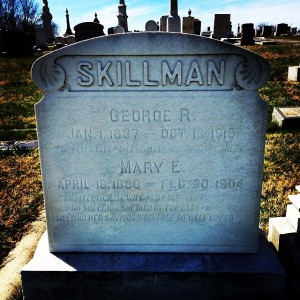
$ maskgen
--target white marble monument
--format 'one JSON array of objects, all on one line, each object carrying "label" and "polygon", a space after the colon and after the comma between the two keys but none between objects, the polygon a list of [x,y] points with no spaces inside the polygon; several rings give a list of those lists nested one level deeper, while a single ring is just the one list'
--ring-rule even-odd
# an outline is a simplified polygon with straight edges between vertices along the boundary
[{"label": "white marble monument", "polygon": [[35,62],[32,71],[33,82],[46,93],[36,107],[36,112],[50,252],[83,252],[175,252],[252,253],[257,251],[259,210],[266,125],[267,104],[259,97],[257,90],[266,84],[270,75],[269,65],[263,58],[244,49],[222,42],[193,35],[157,32],[105,36],[69,46],[42,57]]}]

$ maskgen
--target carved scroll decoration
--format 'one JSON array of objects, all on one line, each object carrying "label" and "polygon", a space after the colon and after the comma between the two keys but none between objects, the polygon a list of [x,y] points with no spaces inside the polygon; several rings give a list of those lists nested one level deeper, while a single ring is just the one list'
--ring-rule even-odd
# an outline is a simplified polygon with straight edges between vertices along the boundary
[{"label": "carved scroll decoration", "polygon": [[65,81],[65,72],[63,68],[59,65],[53,62],[45,60],[41,64],[39,69],[40,83],[38,86],[45,91],[53,91],[61,89],[64,85]]}]

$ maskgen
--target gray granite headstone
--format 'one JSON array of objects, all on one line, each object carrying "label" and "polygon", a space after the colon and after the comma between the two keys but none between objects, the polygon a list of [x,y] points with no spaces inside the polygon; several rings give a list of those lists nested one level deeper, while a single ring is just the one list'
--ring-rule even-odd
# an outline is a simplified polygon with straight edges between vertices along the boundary
[{"label": "gray granite headstone", "polygon": [[161,16],[160,21],[160,31],[166,32],[167,30],[167,22],[168,16]]},{"label": "gray granite headstone", "polygon": [[146,22],[145,27],[145,31],[158,31],[158,27],[157,23],[153,20],[150,20]]},{"label": "gray granite headstone", "polygon": [[37,27],[35,31],[36,39],[36,48],[45,49],[47,48],[46,34],[44,29],[40,27],[38,27],[38,29]]},{"label": "gray granite headstone", "polygon": [[122,29],[124,28],[119,25],[117,25],[114,30],[114,33],[117,34],[121,33],[125,33],[124,29]]},{"label": "gray granite headstone", "polygon": [[231,20],[231,15],[229,14],[215,14],[214,19],[214,29],[212,34],[212,38],[218,39],[225,38],[232,36],[232,28],[230,18]]},{"label": "gray granite headstone", "polygon": [[65,38],[66,40],[66,44],[69,45],[73,44],[77,41],[76,40],[74,35],[69,35]]},{"label": "gray granite headstone", "polygon": [[194,34],[194,17],[189,16],[187,17],[183,17],[182,28],[182,33],[187,33]]},{"label": "gray granite headstone", "polygon": [[131,33],[124,35],[113,35],[89,40],[60,49],[37,60],[32,69],[33,82],[46,93],[36,107],[36,112],[50,252],[72,251],[135,252],[171,252],[250,253],[257,252],[259,208],[261,189],[267,106],[259,96],[257,90],[267,83],[270,73],[269,65],[263,58],[244,49],[222,42],[193,35],[159,33]]}]

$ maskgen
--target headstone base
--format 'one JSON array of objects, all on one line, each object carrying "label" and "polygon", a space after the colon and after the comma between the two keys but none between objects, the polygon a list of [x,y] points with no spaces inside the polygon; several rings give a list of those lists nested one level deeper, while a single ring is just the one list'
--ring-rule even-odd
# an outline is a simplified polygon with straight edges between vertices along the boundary
[{"label": "headstone base", "polygon": [[258,254],[197,254],[165,253],[50,253],[46,236],[44,235],[40,242],[33,258],[21,271],[24,299],[62,299],[66,300],[97,299],[187,299],[192,300],[197,299],[280,299],[284,299],[284,271],[271,246],[262,234],[260,234]]},{"label": "headstone base", "polygon": [[299,128],[300,122],[300,107],[274,107],[274,109],[272,115],[272,121],[273,121],[277,122],[279,126],[284,128],[288,127],[292,127]]}]

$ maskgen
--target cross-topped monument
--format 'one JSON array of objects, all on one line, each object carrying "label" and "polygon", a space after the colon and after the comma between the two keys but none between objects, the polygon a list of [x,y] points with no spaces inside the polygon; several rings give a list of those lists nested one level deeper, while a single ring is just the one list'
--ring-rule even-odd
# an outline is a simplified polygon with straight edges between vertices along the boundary
[{"label": "cross-topped monument", "polygon": [[66,18],[67,28],[65,34],[65,36],[72,35],[73,35],[73,33],[71,29],[70,24],[69,18],[68,9],[66,9]]}]

